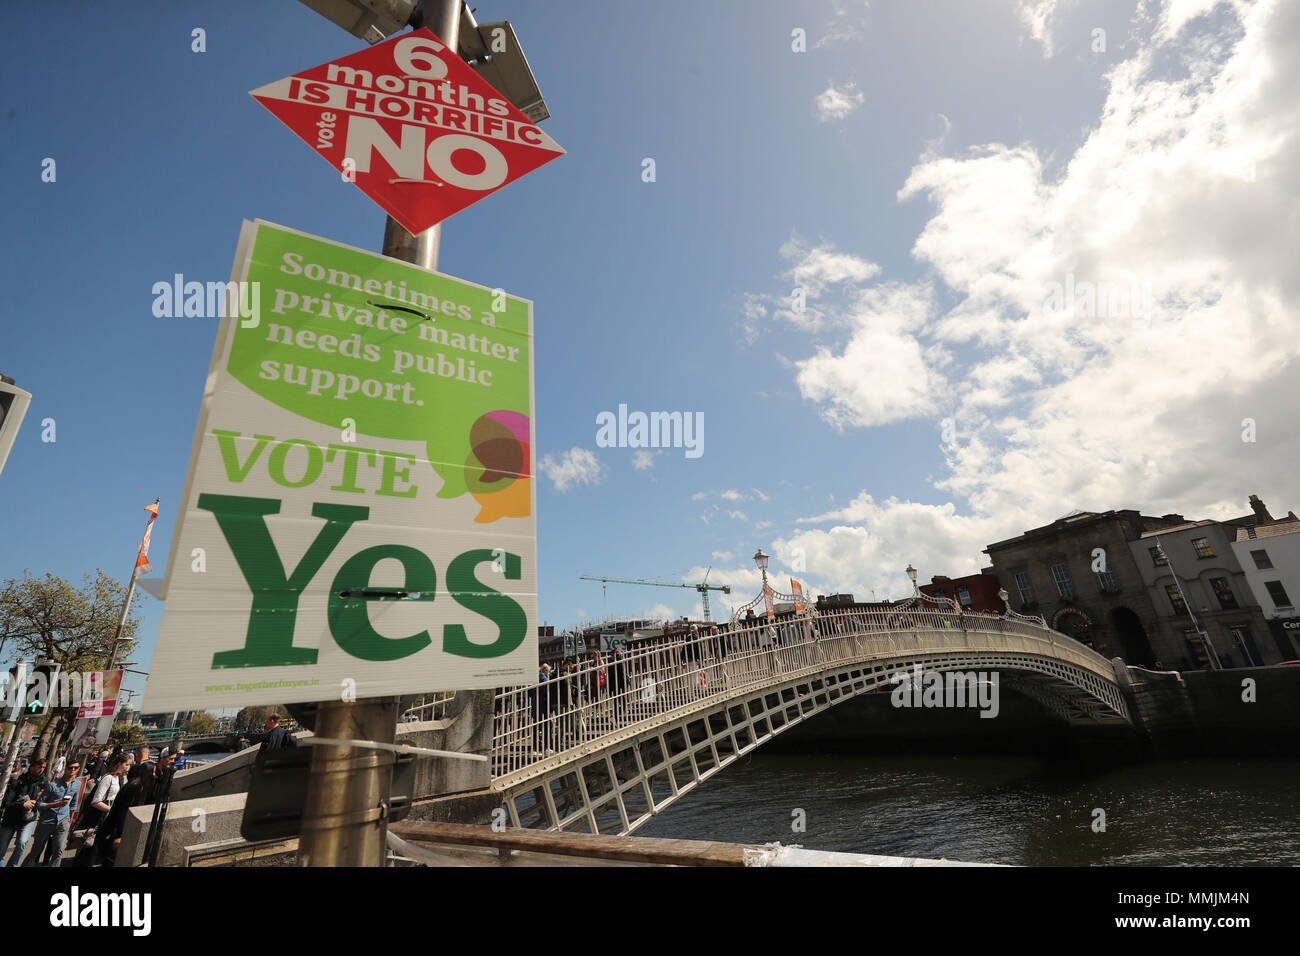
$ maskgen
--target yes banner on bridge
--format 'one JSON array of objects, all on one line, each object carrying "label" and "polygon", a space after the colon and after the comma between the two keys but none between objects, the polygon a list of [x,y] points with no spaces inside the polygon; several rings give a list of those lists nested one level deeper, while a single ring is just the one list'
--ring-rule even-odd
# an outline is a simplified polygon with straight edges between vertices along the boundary
[{"label": "yes banner on bridge", "polygon": [[536,554],[533,437],[532,302],[398,261],[260,221],[243,224],[229,296],[240,296],[239,315],[222,319],[201,408],[162,597],[166,602],[144,706],[153,711],[383,696],[451,688],[484,688],[531,681],[536,675]]}]

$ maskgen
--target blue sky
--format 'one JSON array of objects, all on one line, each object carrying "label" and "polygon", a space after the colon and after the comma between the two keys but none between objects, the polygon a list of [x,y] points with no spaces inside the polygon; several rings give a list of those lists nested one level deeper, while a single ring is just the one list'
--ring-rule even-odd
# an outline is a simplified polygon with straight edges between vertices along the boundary
[{"label": "blue sky", "polygon": [[[928,576],[978,571],[982,546],[1079,508],[1134,507],[1206,517],[1242,513],[1255,491],[1279,514],[1293,507],[1297,207],[1293,65],[1298,17],[1278,2],[805,2],[501,3],[477,14],[514,23],[553,115],[544,125],[568,154],[448,221],[440,270],[535,300],[540,618],[558,626],[608,614],[695,613],[696,592],[579,582],[582,573],[691,581],[709,565],[739,605],[758,589],[750,554],[761,546],[820,590],[903,594],[908,561]],[[178,273],[204,282],[228,277],[241,220],[258,218],[377,251],[385,217],[247,95],[253,88],[360,48],[360,42],[293,0],[215,4],[133,3],[111,16],[74,2],[57,30],[32,4],[8,12],[10,45],[0,60],[0,163],[5,211],[0,366],[35,398],[0,482],[0,575],[127,573],[150,501],[163,498],[151,554],[162,573],[216,329],[212,319],[155,319],[151,286]],[[704,455],[596,447],[596,415],[627,408],[703,413]],[[1043,296],[1066,278],[1147,288],[1156,307],[1144,327],[1130,315],[1047,314]],[[149,662],[162,606],[148,600],[138,661]],[[206,30],[206,53],[191,52],[193,28]],[[1240,440],[1245,417],[1258,423],[1258,441]],[[791,310],[792,288],[805,290],[807,311]],[[56,160],[56,182],[40,180],[45,157]],[[57,441],[41,441],[43,419],[54,419]],[[791,50],[794,29],[806,31],[806,53]],[[642,182],[643,159],[655,159],[656,181]]]}]

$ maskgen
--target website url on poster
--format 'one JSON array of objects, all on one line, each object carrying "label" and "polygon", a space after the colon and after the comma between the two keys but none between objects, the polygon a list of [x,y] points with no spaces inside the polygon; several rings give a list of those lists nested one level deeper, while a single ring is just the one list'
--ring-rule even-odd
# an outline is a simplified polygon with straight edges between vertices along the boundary
[{"label": "website url on poster", "polygon": [[302,679],[296,680],[260,681],[220,685],[209,685],[204,688],[205,692],[242,691],[247,690],[309,686],[313,686],[319,683],[319,679]]}]

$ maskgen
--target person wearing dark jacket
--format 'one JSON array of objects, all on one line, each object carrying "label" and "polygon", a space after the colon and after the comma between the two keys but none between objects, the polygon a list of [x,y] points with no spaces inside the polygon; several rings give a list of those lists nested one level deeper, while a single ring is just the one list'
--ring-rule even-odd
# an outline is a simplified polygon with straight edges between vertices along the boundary
[{"label": "person wearing dark jacket", "polygon": [[35,829],[37,821],[36,803],[46,784],[44,773],[46,764],[44,758],[33,761],[27,772],[12,778],[4,794],[0,811],[0,865],[4,864],[4,853],[16,836],[18,840],[7,866],[16,867],[22,858]]},{"label": "person wearing dark jacket", "polygon": [[266,728],[269,733],[267,737],[260,746],[259,752],[263,752],[284,747],[297,745],[295,738],[284,729],[279,726],[280,720],[278,713],[273,713],[267,718]]},{"label": "person wearing dark jacket", "polygon": [[153,764],[140,765],[138,774],[120,789],[108,812],[99,825],[94,842],[99,860],[105,866],[114,866],[124,827],[126,815],[131,807],[152,802],[155,780],[155,770]]}]

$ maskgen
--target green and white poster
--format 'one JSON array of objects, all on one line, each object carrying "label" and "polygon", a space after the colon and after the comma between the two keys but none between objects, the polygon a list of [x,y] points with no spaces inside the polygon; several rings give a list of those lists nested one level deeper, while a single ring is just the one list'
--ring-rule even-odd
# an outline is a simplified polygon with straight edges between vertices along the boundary
[{"label": "green and white poster", "polygon": [[534,469],[532,303],[524,299],[258,220],[242,228],[228,297],[244,303],[221,319],[163,589],[165,608],[143,707],[153,711],[356,698],[526,683],[537,676],[537,592]]}]

